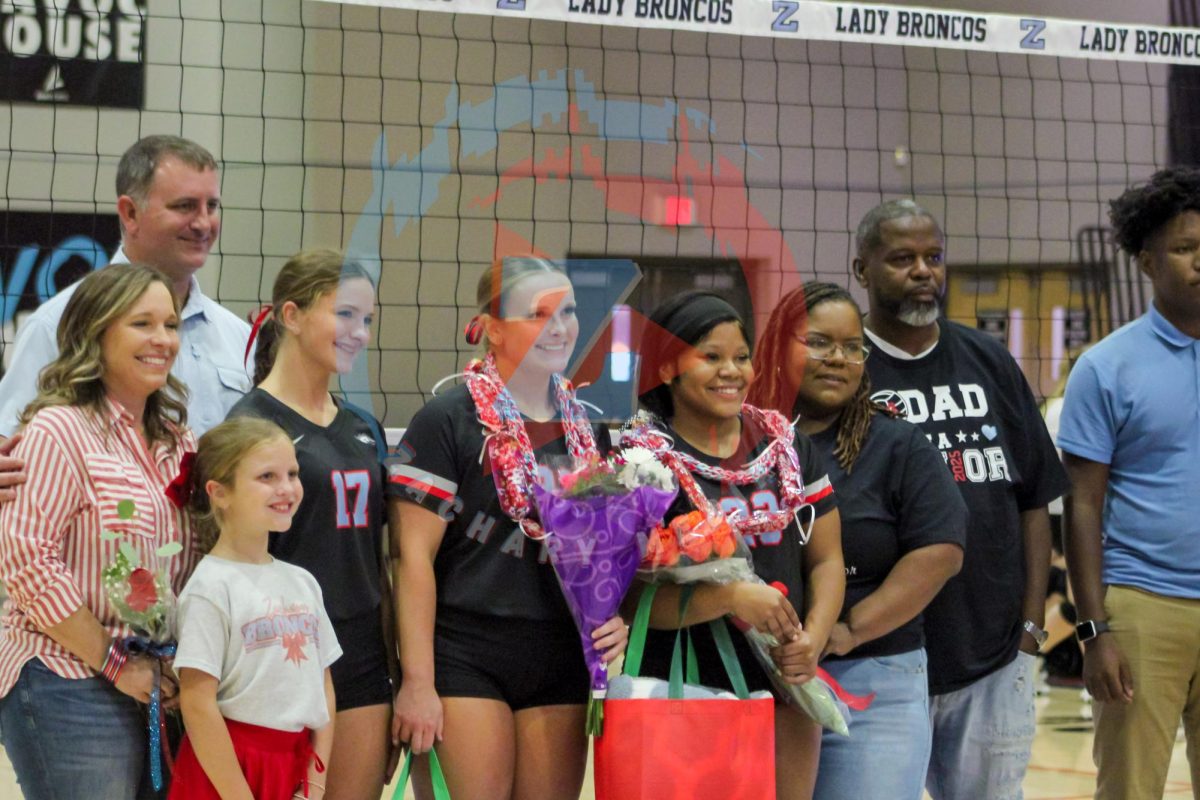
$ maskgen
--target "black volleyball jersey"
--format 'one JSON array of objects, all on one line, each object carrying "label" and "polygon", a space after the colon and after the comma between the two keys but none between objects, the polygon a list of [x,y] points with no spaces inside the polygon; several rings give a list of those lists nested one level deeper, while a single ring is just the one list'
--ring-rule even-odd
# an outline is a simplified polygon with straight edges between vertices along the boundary
[{"label": "black volleyball jersey", "polygon": [[[543,543],[532,540],[501,510],[483,434],[473,400],[465,386],[458,386],[432,399],[415,415],[401,443],[399,456],[390,466],[387,496],[416,504],[440,515],[448,523],[434,562],[438,604],[442,607],[499,617],[570,622],[571,618]],[[555,486],[557,471],[570,467],[565,438],[560,421],[536,422],[525,419],[526,428],[535,451],[543,486]],[[611,449],[610,433],[601,425],[592,425],[597,447],[603,455]]]},{"label": "black volleyball jersey", "polygon": [[[804,589],[803,556],[798,525],[793,521],[783,530],[743,536],[751,552],[755,573],[767,583],[779,582],[788,588],[788,596],[802,621],[804,617]],[[721,483],[698,475],[694,476],[703,493],[727,514],[738,512],[746,516],[756,511],[774,511],[781,508],[778,474],[772,469],[759,481],[741,486]],[[837,508],[837,500],[821,459],[809,438],[797,432],[794,446],[799,461],[806,500],[813,508],[801,510],[800,519],[807,525]],[[736,469],[754,459],[770,441],[763,432],[747,420],[743,426],[742,441],[736,453],[726,460],[704,454],[692,447],[669,427],[664,431],[671,435],[678,450],[710,465]],[[643,673],[657,677],[667,677],[675,636],[674,631],[650,629],[646,639]],[[715,649],[708,625],[692,625],[691,634],[700,659],[704,660],[706,650]],[[757,669],[757,664],[742,635],[730,626],[731,636],[744,669]],[[666,522],[695,509],[682,490],[666,515]]]},{"label": "black volleyball jersey", "polygon": [[312,572],[321,587],[328,615],[335,622],[378,610],[381,600],[381,562],[382,532],[386,512],[383,487],[385,472],[378,456],[377,431],[366,420],[337,400],[338,412],[331,424],[324,427],[314,424],[265,391],[256,387],[231,408],[229,416],[251,416],[270,420],[283,428],[295,445],[304,495],[288,532],[270,534],[269,553]]}]

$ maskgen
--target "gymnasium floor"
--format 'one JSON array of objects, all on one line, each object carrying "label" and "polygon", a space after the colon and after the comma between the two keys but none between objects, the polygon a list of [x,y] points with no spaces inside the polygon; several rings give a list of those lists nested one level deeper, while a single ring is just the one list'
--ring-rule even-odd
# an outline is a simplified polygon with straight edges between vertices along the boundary
[{"label": "gymnasium floor", "polygon": [[[1025,783],[1026,800],[1086,800],[1091,797],[1094,785],[1094,769],[1091,759],[1092,732],[1089,706],[1081,700],[1079,691],[1056,688],[1038,699],[1039,724],[1030,768]],[[1176,746],[1164,798],[1168,800],[1182,800],[1193,797],[1182,736]],[[0,749],[0,800],[17,800],[20,796],[10,765]],[[590,772],[581,800],[593,800]],[[383,794],[384,800],[391,800],[391,789]]]}]

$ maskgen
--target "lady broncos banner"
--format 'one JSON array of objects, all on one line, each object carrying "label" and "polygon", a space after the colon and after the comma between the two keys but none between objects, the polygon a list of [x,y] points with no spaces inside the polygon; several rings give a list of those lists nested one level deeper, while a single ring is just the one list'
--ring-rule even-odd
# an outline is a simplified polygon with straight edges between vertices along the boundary
[{"label": "lady broncos banner", "polygon": [[1200,29],[1160,26],[1122,25],[1036,16],[964,12],[920,7],[804,0],[324,0],[328,2],[503,17],[757,36],[920,46],[1025,54],[1200,65]]}]

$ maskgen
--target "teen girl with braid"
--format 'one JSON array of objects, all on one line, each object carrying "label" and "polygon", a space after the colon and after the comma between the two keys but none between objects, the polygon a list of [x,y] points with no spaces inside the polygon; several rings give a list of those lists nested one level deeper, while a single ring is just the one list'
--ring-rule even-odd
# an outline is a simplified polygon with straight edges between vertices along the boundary
[{"label": "teen girl with braid", "polygon": [[[415,415],[401,445],[403,463],[391,467],[389,490],[402,677],[393,734],[419,754],[436,747],[454,800],[573,800],[579,796],[586,763],[585,710],[590,682],[573,622],[545,551],[530,488],[549,462],[580,461],[609,449],[607,430],[590,424],[563,375],[580,332],[571,282],[552,263],[532,258],[506,258],[483,274],[478,289],[479,314],[467,327],[468,342],[486,341],[486,356],[466,367],[465,384],[440,393]],[[618,617],[592,632],[598,648],[609,662],[625,650],[626,628]],[[427,765],[417,763],[418,796],[429,797]]]},{"label": "teen girl with braid", "polygon": [[865,343],[860,309],[845,289],[829,283],[811,282],[785,296],[769,318],[755,362],[762,377],[751,391],[752,402],[797,417],[796,430],[810,437],[825,463],[838,496],[847,584],[844,608],[825,645],[822,666],[851,693],[876,696],[869,709],[851,714],[849,738],[826,734],[822,745],[815,797],[821,800],[854,797],[880,797],[913,800],[922,798],[931,744],[922,610],[961,565],[967,510],[939,452],[915,425],[896,418],[870,400],[871,387],[863,365],[871,351]]},{"label": "teen girl with braid", "polygon": [[[680,479],[681,492],[667,519],[696,510],[721,511],[751,549],[755,571],[765,583],[703,584],[696,587],[685,616],[696,651],[702,685],[730,688],[708,625],[698,624],[722,617],[735,617],[773,636],[783,644],[771,653],[786,679],[799,684],[811,678],[841,606],[844,587],[837,506],[820,461],[806,437],[796,436],[785,415],[744,404],[756,376],[743,320],[725,300],[710,292],[691,292],[673,296],[653,311],[644,347],[641,386],[660,380],[661,384],[641,397],[642,407],[658,418],[654,425],[636,425],[623,442],[653,448]],[[795,708],[781,703],[776,707],[776,796],[784,800],[811,797],[821,729]],[[655,598],[643,664],[643,673],[667,678],[679,616],[679,586],[662,585]],[[750,691],[771,689],[770,681],[741,634],[730,632]],[[803,545],[805,529],[812,531]]]},{"label": "teen girl with braid", "polygon": [[389,649],[384,637],[391,601],[383,561],[384,469],[380,459],[379,424],[329,391],[333,377],[349,372],[369,340],[376,299],[374,284],[362,266],[334,250],[310,250],[296,254],[281,268],[272,289],[272,306],[258,333],[255,367],[255,388],[234,406],[229,417],[250,416],[270,420],[283,429],[294,444],[305,495],[289,531],[270,535],[270,555],[310,571],[320,585],[328,614],[344,653],[330,668],[336,697],[335,737],[329,760],[325,797],[331,800],[356,800],[380,796],[389,762],[389,731],[393,694],[388,672]]}]

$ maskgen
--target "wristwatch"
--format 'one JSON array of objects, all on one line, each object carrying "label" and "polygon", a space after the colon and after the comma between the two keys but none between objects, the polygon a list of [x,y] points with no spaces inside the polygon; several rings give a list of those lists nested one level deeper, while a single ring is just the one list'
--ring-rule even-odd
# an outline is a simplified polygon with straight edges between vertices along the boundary
[{"label": "wristwatch", "polygon": [[1076,635],[1080,643],[1085,643],[1110,630],[1108,622],[1100,620],[1088,620],[1077,623],[1076,627]]},{"label": "wristwatch", "polygon": [[1023,624],[1023,629],[1033,637],[1039,651],[1048,638],[1048,632],[1041,628],[1030,620],[1025,620]]}]

